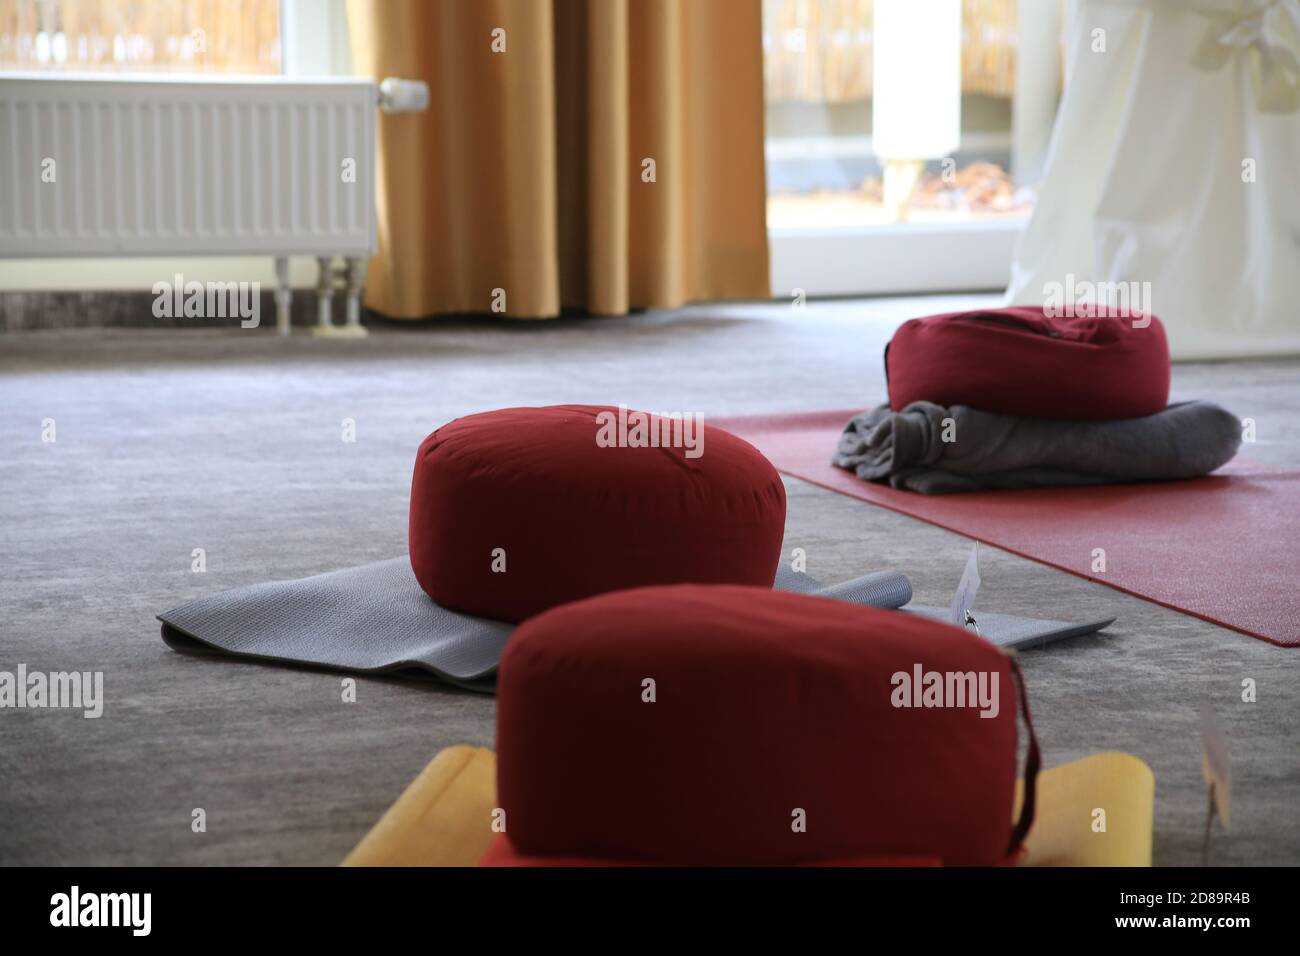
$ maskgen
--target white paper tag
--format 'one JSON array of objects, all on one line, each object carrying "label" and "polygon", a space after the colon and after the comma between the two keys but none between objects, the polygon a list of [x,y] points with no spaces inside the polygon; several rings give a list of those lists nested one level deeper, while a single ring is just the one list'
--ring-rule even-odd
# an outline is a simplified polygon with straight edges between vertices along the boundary
[{"label": "white paper tag", "polygon": [[1229,746],[1209,704],[1204,704],[1200,711],[1200,733],[1203,751],[1202,760],[1202,772],[1204,780],[1212,789],[1212,796],[1216,812],[1225,829],[1230,828],[1231,790],[1231,763]]},{"label": "white paper tag", "polygon": [[962,577],[950,605],[950,615],[952,623],[964,628],[966,612],[973,611],[977,594],[981,581],[978,568],[977,543],[972,545]]}]

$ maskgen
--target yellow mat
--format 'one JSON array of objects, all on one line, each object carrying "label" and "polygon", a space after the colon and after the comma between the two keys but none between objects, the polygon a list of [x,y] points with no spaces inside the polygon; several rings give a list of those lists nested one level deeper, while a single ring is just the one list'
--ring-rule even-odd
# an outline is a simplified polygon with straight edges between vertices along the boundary
[{"label": "yellow mat", "polygon": [[[1125,753],[1107,751],[1043,771],[1038,778],[1036,820],[1027,837],[1022,866],[1150,866],[1155,780],[1144,761]],[[343,866],[475,866],[495,837],[492,824],[495,807],[495,754],[484,748],[453,746],[440,752],[345,859]]]},{"label": "yellow mat", "polygon": [[472,866],[478,863],[495,836],[490,825],[495,804],[495,753],[482,747],[454,746],[443,749],[406,789],[401,796],[343,861],[343,865],[362,866]]},{"label": "yellow mat", "polygon": [[[1025,841],[1026,853],[1020,865],[1037,866],[1151,866],[1155,781],[1152,771],[1141,759],[1123,752],[1102,752],[1041,772],[1038,778],[1035,821]],[[1018,781],[1016,807],[1018,812],[1021,795]]]}]

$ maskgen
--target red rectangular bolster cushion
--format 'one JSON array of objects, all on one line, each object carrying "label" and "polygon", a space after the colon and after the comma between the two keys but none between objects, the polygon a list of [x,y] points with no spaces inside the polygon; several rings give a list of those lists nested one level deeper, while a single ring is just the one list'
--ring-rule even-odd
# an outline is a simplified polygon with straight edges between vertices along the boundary
[{"label": "red rectangular bolster cushion", "polygon": [[515,634],[502,657],[498,695],[498,792],[514,857],[689,865],[777,865],[862,860],[935,860],[958,865],[1002,864],[1023,834],[1026,819],[1013,835],[1012,814],[1016,777],[1018,687],[1009,656],[969,631],[922,618],[820,598],[747,587],[682,585],[621,591],[558,607],[528,621]]},{"label": "red rectangular bolster cushion", "polygon": [[[411,565],[421,588],[441,606],[465,613],[514,623],[565,602],[617,589],[671,583],[718,583],[772,586],[784,533],[786,501],[782,478],[762,454],[738,437],[709,425],[604,406],[566,405],[501,409],[456,419],[428,435],[417,454],[411,490],[409,542]],[[628,416],[651,425],[648,433],[618,434]],[[694,447],[672,440],[687,438],[687,423]]]},{"label": "red rectangular bolster cushion", "polygon": [[890,409],[897,411],[918,400],[945,406],[959,405],[1016,416],[1084,420],[1106,420],[1147,416],[1167,407],[1170,382],[1170,359],[1163,325],[1153,314],[1133,317],[1052,316],[1039,306],[948,313],[910,320],[898,328],[886,349],[885,360]]}]

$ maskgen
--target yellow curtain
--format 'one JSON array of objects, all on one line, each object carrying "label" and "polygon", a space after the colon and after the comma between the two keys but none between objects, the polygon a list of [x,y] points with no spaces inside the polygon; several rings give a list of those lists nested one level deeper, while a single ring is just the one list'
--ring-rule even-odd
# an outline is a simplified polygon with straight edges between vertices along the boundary
[{"label": "yellow curtain", "polygon": [[355,69],[361,74],[425,80],[431,89],[426,113],[381,115],[379,122],[378,210],[379,252],[369,268],[366,305],[394,317],[500,311],[512,317],[551,317],[565,307],[613,315],[643,307],[674,307],[692,300],[768,297],[760,1],[752,0],[348,0]]}]

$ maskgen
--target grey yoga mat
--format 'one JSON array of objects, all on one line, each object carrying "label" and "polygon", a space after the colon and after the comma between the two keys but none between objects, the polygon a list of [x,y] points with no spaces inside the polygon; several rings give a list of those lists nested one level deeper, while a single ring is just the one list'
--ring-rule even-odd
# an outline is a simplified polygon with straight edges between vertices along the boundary
[{"label": "grey yoga mat", "polygon": [[[908,578],[896,572],[876,572],[835,585],[825,586],[805,574],[797,574],[782,564],[774,588],[900,611],[940,621],[949,621],[950,609],[910,604],[912,590]],[[1104,628],[1114,621],[1114,617],[1078,623],[1039,619],[980,611],[974,615],[980,635],[991,642],[1008,648],[1027,649],[1061,639],[1085,635]]]},{"label": "grey yoga mat", "polygon": [[[294,580],[251,585],[202,598],[159,615],[163,641],[176,650],[189,653],[229,655],[244,659],[311,665],[362,673],[380,673],[410,669],[424,670],[453,685],[480,692],[493,693],[497,663],[515,625],[457,613],[436,605],[419,587],[407,558],[402,557]],[[946,620],[947,609],[910,606],[912,589],[907,577],[895,572],[877,572],[828,587],[781,564],[774,588],[842,600]],[[1102,629],[1110,620],[1079,624],[982,613],[978,618],[981,635],[996,643],[1019,647]]]}]

